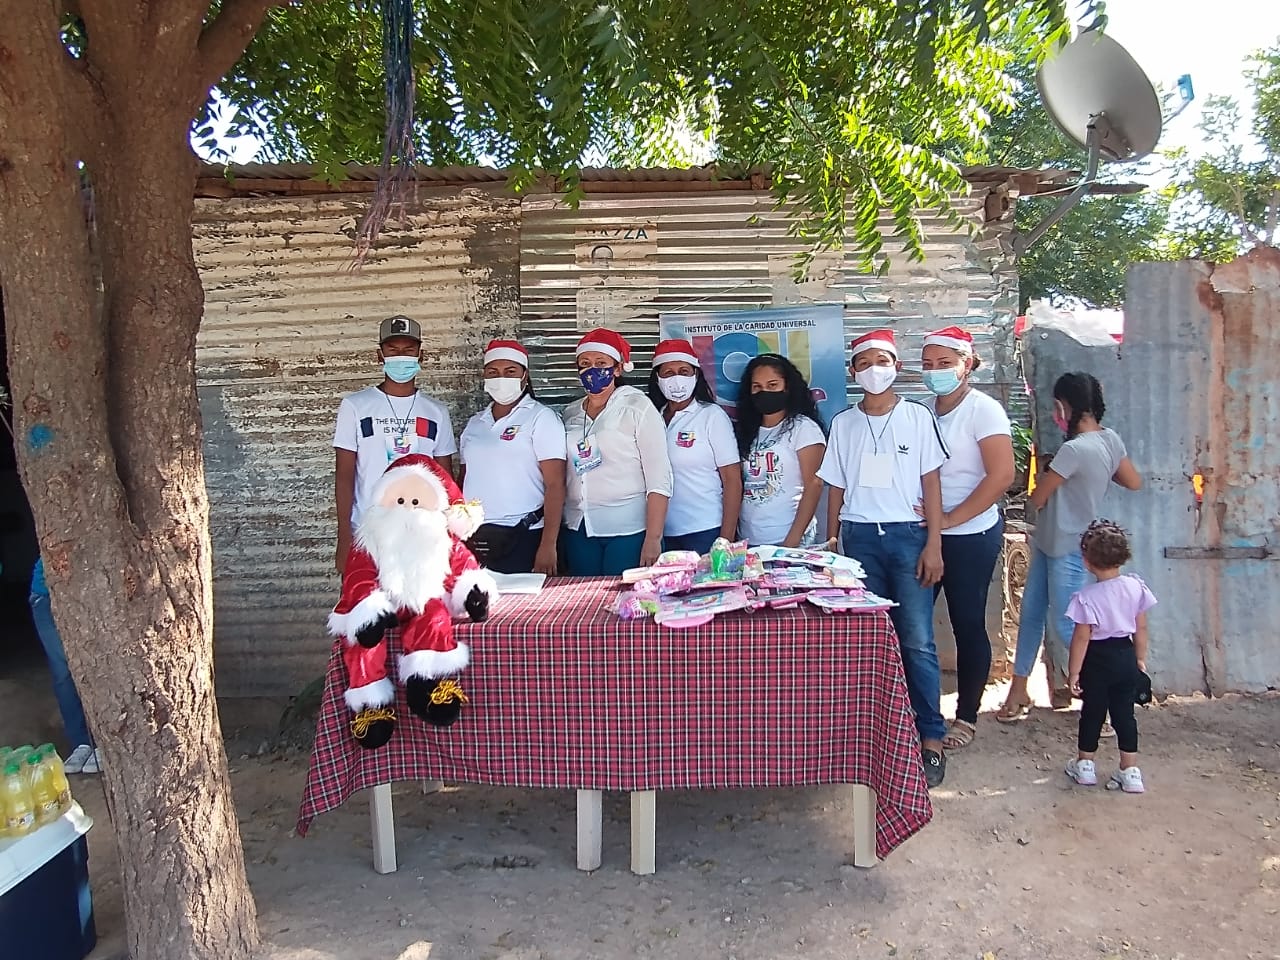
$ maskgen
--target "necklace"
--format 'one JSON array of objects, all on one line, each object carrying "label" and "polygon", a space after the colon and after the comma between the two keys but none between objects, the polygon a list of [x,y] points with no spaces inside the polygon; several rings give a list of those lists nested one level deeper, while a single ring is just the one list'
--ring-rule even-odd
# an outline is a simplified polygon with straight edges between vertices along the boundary
[{"label": "necklace", "polygon": [[871,422],[871,415],[867,413],[865,406],[861,407],[867,422],[868,428],[873,440],[873,453],[878,454],[879,441],[882,440],[885,433],[889,428],[894,414],[900,401],[899,399],[888,412],[885,422],[880,431],[879,436],[874,432],[874,428]]},{"label": "necklace", "polygon": [[418,395],[416,390],[412,396],[408,410],[403,418],[398,417],[390,395],[383,393],[386,399],[391,412],[391,420],[396,429],[396,434],[402,436],[407,432],[407,428],[415,406]]}]

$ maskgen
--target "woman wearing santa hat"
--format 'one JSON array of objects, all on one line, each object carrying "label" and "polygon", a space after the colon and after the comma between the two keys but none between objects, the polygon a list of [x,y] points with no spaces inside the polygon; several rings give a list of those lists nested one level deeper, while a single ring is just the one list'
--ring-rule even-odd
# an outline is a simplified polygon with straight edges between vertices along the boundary
[{"label": "woman wearing santa hat", "polygon": [[936,414],[949,455],[941,470],[943,579],[935,586],[935,595],[945,592],[948,612],[956,642],[958,699],[955,716],[942,743],[948,750],[966,747],[974,738],[981,697],[989,675],[992,655],[986,624],[986,609],[990,582],[1003,545],[1003,520],[998,504],[1015,479],[1016,473],[1009,418],[999,402],[971,386],[970,375],[980,364],[970,333],[953,325],[928,335],[924,341],[922,359],[923,380],[932,395],[926,402]]},{"label": "woman wearing santa hat", "polygon": [[471,540],[472,549],[487,568],[500,573],[557,573],[557,546],[565,495],[565,435],[559,416],[535,399],[529,376],[529,352],[515,340],[493,340],[483,354],[483,386],[492,403],[470,418],[459,439],[462,470],[460,481],[465,497],[482,505],[484,521]]},{"label": "woman wearing santa hat", "polygon": [[566,407],[563,414],[569,461],[562,547],[570,576],[617,576],[630,567],[652,564],[662,552],[662,536],[673,482],[663,419],[643,392],[620,381],[624,373],[633,370],[628,342],[616,332],[597,328],[582,338],[576,349],[577,369],[587,397]]},{"label": "woman wearing santa hat", "polygon": [[[818,475],[828,484],[829,530],[839,529],[844,552],[862,563],[867,589],[898,604],[889,612],[898,636],[910,700],[915,714],[926,780],[930,788],[941,784],[945,775],[944,735],[947,729],[940,711],[941,679],[933,631],[934,586],[943,576],[941,532],[942,498],[939,471],[948,456],[934,414],[921,403],[898,397],[892,387],[901,367],[893,332],[879,329],[856,339],[851,346],[851,371],[864,399],[833,417],[827,449]],[[922,526],[915,510],[923,502],[926,524]]]},{"label": "woman wearing santa hat", "polygon": [[667,550],[688,550],[706,554],[717,537],[735,538],[742,501],[742,472],[732,422],[715,400],[692,345],[687,340],[671,339],[660,342],[656,348],[647,392],[666,422],[667,447],[673,473],[673,492],[667,511],[663,542]]}]

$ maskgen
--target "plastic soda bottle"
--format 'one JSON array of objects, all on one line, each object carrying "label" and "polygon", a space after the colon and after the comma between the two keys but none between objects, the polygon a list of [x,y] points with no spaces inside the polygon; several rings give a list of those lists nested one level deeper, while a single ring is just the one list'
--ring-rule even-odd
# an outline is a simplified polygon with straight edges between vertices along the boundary
[{"label": "plastic soda bottle", "polygon": [[25,775],[19,763],[11,761],[4,769],[3,778],[0,782],[0,799],[3,803],[6,830],[10,837],[21,837],[31,832],[35,826],[35,812]]},{"label": "plastic soda bottle", "polygon": [[31,798],[35,811],[37,825],[44,825],[57,819],[60,814],[58,791],[53,781],[52,770],[44,761],[44,754],[40,751],[35,751],[26,759]]},{"label": "plastic soda bottle", "polygon": [[57,792],[59,809],[60,813],[69,809],[72,799],[70,787],[61,758],[52,744],[47,743],[38,748],[43,755],[43,763],[49,767],[53,785]]}]

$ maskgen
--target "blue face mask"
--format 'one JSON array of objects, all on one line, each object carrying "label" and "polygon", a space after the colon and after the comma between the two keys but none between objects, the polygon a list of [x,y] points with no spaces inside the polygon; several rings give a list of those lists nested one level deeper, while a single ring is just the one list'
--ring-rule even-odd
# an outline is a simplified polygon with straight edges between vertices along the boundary
[{"label": "blue face mask", "polygon": [[403,384],[414,380],[420,371],[420,363],[416,357],[406,356],[395,356],[386,358],[383,363],[383,371],[388,378],[397,383]]},{"label": "blue face mask", "polygon": [[954,367],[935,370],[923,371],[922,375],[925,386],[936,396],[946,396],[955,392],[963,382]]},{"label": "blue face mask", "polygon": [[581,371],[579,377],[584,388],[591,394],[598,394],[607,389],[614,379],[614,369],[607,367],[592,367]]}]

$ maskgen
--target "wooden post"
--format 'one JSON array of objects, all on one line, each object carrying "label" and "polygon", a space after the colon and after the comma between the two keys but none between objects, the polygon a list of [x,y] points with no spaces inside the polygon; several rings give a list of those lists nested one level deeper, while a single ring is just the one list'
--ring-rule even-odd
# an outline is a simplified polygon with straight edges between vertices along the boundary
[{"label": "wooden post", "polygon": [[861,784],[856,784],[852,786],[853,796],[854,866],[865,868],[871,868],[877,866],[875,812],[877,800],[875,792],[871,787]]},{"label": "wooden post", "polygon": [[594,871],[602,865],[602,791],[579,789],[577,793],[577,868],[584,871]]},{"label": "wooden post", "polygon": [[392,793],[391,783],[377,785],[371,789],[370,806],[374,870],[381,875],[397,871]]},{"label": "wooden post", "polygon": [[650,875],[656,872],[656,792],[651,791],[636,791],[631,793],[631,871],[639,875]]}]

